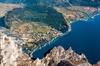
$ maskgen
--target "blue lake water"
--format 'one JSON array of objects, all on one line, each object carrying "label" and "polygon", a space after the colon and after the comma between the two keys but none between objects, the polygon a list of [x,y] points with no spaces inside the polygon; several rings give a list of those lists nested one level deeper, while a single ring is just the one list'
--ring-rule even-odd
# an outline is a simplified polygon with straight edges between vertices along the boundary
[{"label": "blue lake water", "polygon": [[65,35],[56,39],[52,42],[51,43],[51,44],[46,46],[43,48],[38,50],[32,54],[35,58],[42,58],[44,56],[45,52],[46,52],[50,49],[56,46],[60,45],[64,47],[66,49],[70,47],[70,45],[73,49],[74,50],[78,53],[84,53],[87,57],[91,63],[96,63],[99,59],[100,61],[100,15],[96,16],[95,15],[94,19],[92,18],[90,18],[86,21],[78,21],[72,24],[72,30],[69,34],[65,34]]}]

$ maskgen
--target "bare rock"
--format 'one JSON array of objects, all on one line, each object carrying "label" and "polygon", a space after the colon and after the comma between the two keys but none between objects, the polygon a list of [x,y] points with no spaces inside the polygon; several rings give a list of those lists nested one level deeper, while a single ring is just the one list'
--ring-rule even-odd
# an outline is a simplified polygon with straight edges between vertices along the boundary
[{"label": "bare rock", "polygon": [[[20,43],[18,41],[13,38],[15,37],[5,36],[7,35],[2,35],[1,38],[3,39],[0,39],[1,43],[0,43],[2,51],[1,52],[2,58],[1,62],[1,66],[27,66],[31,64],[32,62],[31,58],[26,54],[22,52],[22,50],[21,46],[18,45],[21,45],[17,43]],[[22,43],[23,43],[23,42],[22,41]]]},{"label": "bare rock", "polygon": [[[55,47],[51,50],[49,54],[45,55],[47,56],[42,59],[39,59],[33,60],[25,53],[22,51],[22,45],[25,44],[23,40],[19,40],[18,37],[11,36],[7,36],[7,35],[1,32],[0,35],[0,47],[1,51],[0,55],[1,54],[0,56],[1,64],[0,66],[92,66],[88,61],[85,55],[83,54],[80,55],[78,54],[73,50],[72,50],[71,46],[68,50],[66,50],[62,47],[61,46]],[[98,66],[100,65],[99,61],[98,63],[93,66]]]},{"label": "bare rock", "polygon": [[66,61],[59,61],[61,62],[56,65],[58,66],[73,66],[70,62]]},{"label": "bare rock", "polygon": [[[92,66],[88,61],[84,54],[78,55],[80,54],[75,53],[70,47],[68,50],[64,50],[63,47],[60,46],[56,47],[54,49],[53,48],[49,54],[48,53],[46,57],[40,60],[38,59],[38,61],[34,61],[34,62],[38,63],[39,60],[39,65],[41,63],[42,65],[44,63],[45,66]],[[40,61],[41,61],[42,62],[40,62]]]},{"label": "bare rock", "polygon": [[97,64],[92,65],[94,66],[100,66],[100,61],[98,61]]}]

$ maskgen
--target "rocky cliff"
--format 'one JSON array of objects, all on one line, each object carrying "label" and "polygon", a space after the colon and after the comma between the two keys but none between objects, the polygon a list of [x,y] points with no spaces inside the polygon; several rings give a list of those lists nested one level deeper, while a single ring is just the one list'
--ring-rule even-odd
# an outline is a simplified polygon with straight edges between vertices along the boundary
[{"label": "rocky cliff", "polygon": [[[0,66],[91,66],[93,65],[91,64],[90,64],[84,54],[78,55],[80,54],[75,53],[70,47],[68,50],[64,50],[64,48],[60,46],[56,47],[51,50],[49,54],[45,55],[47,56],[42,59],[39,59],[33,60],[26,54],[22,51],[22,45],[25,44],[23,40],[19,40],[19,38],[12,36],[7,35],[1,32],[6,32],[1,30],[0,33],[1,31],[0,36],[0,47],[1,51],[0,55],[1,53],[0,58],[1,64]],[[99,62],[96,64],[92,66],[98,66],[100,65],[100,62]]]}]

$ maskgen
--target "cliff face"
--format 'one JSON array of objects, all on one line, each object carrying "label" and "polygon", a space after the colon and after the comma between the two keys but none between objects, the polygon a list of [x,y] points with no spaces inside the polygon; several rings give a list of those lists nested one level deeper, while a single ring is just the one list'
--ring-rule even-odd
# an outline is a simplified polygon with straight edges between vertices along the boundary
[{"label": "cliff face", "polygon": [[98,62],[98,63],[94,65],[90,64],[84,54],[78,55],[80,54],[75,53],[70,47],[68,50],[64,50],[64,48],[60,46],[56,47],[51,50],[49,54],[45,55],[47,56],[42,59],[39,59],[33,60],[26,54],[22,51],[22,45],[26,44],[25,43],[22,39],[21,41],[18,37],[11,36],[6,34],[6,32],[7,30],[3,28],[2,29],[1,31],[0,29],[0,66],[100,66],[100,62]]},{"label": "cliff face", "polygon": [[[24,44],[24,42],[20,40],[19,42],[18,39],[14,37],[8,36],[7,35],[1,35],[1,37],[0,37],[1,39],[0,39],[0,45],[1,45],[1,57],[3,58],[1,59],[1,66],[22,66],[22,65],[19,65],[25,63],[26,66],[29,66],[27,65],[27,62],[30,63],[30,57],[28,57],[29,56],[22,52],[22,49],[21,46],[18,45]],[[31,60],[32,63],[32,60]],[[23,66],[24,66],[24,65]]]},{"label": "cliff face", "polygon": [[92,65],[94,66],[100,66],[100,61],[98,61],[97,64]]},{"label": "cliff face", "polygon": [[53,49],[51,51],[45,58],[41,59],[37,59],[33,61],[27,54],[23,53],[21,45],[25,44],[24,43],[24,42],[15,37],[9,36],[5,35],[7,34],[2,34],[1,32],[0,36],[0,40],[1,52],[1,58],[2,56],[1,62],[1,66],[92,66],[88,61],[85,56],[84,54],[79,55],[76,53],[70,48],[69,49],[65,51],[61,46],[57,47],[56,47]]},{"label": "cliff face", "polygon": [[[80,54],[75,53],[70,47],[68,50],[64,50],[61,46],[57,47],[56,47],[53,49],[51,51],[47,56],[42,59],[39,59],[33,60],[28,56],[28,52],[30,53],[32,52],[28,50],[27,54],[22,51],[23,47],[27,50],[28,48],[32,50],[32,51],[34,50],[33,45],[35,48],[37,47],[42,43],[48,42],[53,39],[53,38],[58,36],[63,33],[60,31],[68,27],[70,27],[70,30],[68,31],[71,31],[70,22],[71,22],[76,19],[78,19],[77,20],[85,17],[89,17],[94,13],[100,10],[98,9],[100,8],[96,9],[98,8],[80,6],[76,5],[76,6],[72,6],[75,3],[75,5],[77,1],[75,1],[70,2],[69,0],[48,0],[45,2],[45,0],[34,0],[34,4],[35,3],[38,1],[39,1],[39,5],[43,5],[44,4],[52,7],[47,8],[49,7],[44,8],[44,5],[43,7],[37,6],[37,8],[34,6],[33,10],[30,8],[23,8],[23,6],[22,5],[12,4],[0,4],[0,17],[6,16],[5,17],[5,21],[8,22],[7,25],[10,29],[5,29],[0,27],[0,66],[100,66],[100,62],[96,63],[98,64],[92,65],[90,64],[84,54],[78,55]],[[33,4],[33,0],[30,1],[26,0],[25,1],[26,3],[34,5]],[[41,23],[41,25],[37,23],[30,23],[35,21]],[[14,1],[12,0],[5,0],[5,2]],[[58,10],[53,8],[54,7],[59,7]],[[9,23],[13,24],[9,27]],[[31,17],[35,19],[33,20],[29,19],[32,18]],[[67,7],[66,11],[65,9],[66,5]],[[66,23],[61,23],[63,22],[68,22]],[[70,8],[67,6],[71,6]],[[26,22],[27,23],[22,23],[24,22]],[[45,22],[43,23],[43,24],[41,22]],[[16,2],[17,3],[20,1]],[[62,7],[64,8],[59,8]],[[14,9],[17,8],[19,9]],[[28,17],[29,17],[31,18],[27,18]],[[95,6],[94,4],[93,6]],[[9,10],[9,14],[8,12]],[[90,16],[88,16],[89,14]],[[38,17],[38,21],[37,19]],[[19,23],[20,21],[21,23]],[[55,25],[54,23],[55,21]],[[44,24],[45,23],[45,25],[43,25]],[[25,17],[22,17],[23,16]],[[66,25],[67,24],[69,25]],[[9,31],[10,30],[12,31]]]},{"label": "cliff face", "polygon": [[40,60],[38,59],[34,61],[35,66],[39,66],[38,63],[41,65],[42,64],[44,64],[44,66],[92,66],[88,61],[84,54],[78,55],[80,54],[75,53],[70,47],[68,50],[65,50],[60,46],[53,48],[49,54],[46,54],[48,55],[44,58]]}]

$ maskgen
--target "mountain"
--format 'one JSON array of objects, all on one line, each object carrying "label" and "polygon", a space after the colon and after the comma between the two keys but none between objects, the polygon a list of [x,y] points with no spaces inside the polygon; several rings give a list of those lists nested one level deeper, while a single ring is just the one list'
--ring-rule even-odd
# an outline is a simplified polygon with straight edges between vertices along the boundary
[{"label": "mountain", "polygon": [[0,2],[7,3],[14,3],[21,4],[21,3],[25,4],[29,6],[30,5],[42,5],[53,6],[57,6],[58,8],[58,6],[62,7],[66,7],[72,5],[70,4],[80,6],[85,6],[98,7],[100,6],[100,0],[29,0],[31,1],[27,0],[0,0]]},{"label": "mountain", "polygon": [[5,20],[7,23],[13,22],[14,20],[20,22],[18,20],[22,21],[23,22],[30,22],[42,24],[49,26],[56,29],[57,30],[63,32],[62,29],[66,29],[66,31],[68,27],[61,13],[58,12],[54,9],[50,7],[44,6],[34,6],[32,7],[18,8],[8,12],[5,17],[6,17]]}]

